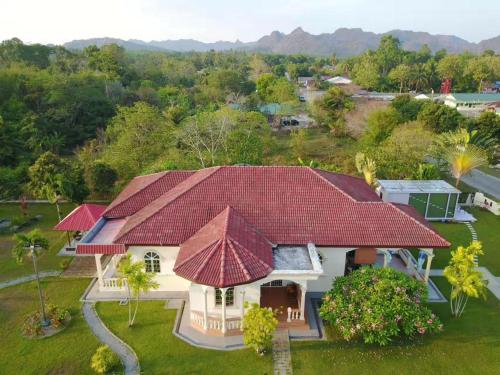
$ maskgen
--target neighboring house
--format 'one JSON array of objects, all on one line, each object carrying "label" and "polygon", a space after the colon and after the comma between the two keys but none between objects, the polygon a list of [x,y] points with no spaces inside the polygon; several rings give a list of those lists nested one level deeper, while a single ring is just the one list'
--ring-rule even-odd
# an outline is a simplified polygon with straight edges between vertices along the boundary
[{"label": "neighboring house", "polygon": [[349,78],[338,76],[327,79],[326,82],[327,82],[333,85],[347,85],[352,83],[352,79],[351,81]]},{"label": "neighboring house", "polygon": [[386,202],[400,203],[409,205],[413,207],[427,220],[454,220],[459,210],[458,200],[459,200],[460,191],[445,181],[441,180],[378,180],[379,186],[377,190],[381,199]]},{"label": "neighboring house", "polygon": [[299,86],[306,87],[311,87],[315,85],[315,81],[314,77],[298,77],[297,81]]},{"label": "neighboring house", "polygon": [[488,106],[496,102],[500,102],[500,93],[491,93],[487,94],[473,93],[452,93],[444,96],[444,104],[450,107],[455,108],[460,111],[465,113],[468,112],[481,112],[485,110]]},{"label": "neighboring house", "polygon": [[[124,254],[130,254],[135,261],[145,261],[146,271],[155,273],[160,287],[156,292],[167,298],[187,298],[191,325],[205,334],[224,335],[239,334],[245,301],[258,303],[262,306],[285,309],[283,324],[307,323],[306,294],[330,290],[334,278],[341,276],[364,264],[374,264],[379,253],[386,260],[406,248],[420,248],[429,255],[425,274],[419,277],[427,282],[434,248],[447,248],[451,245],[435,231],[412,206],[384,202],[362,179],[307,167],[277,167],[225,166],[208,168],[197,171],[168,171],[134,178],[108,207],[101,218],[77,247],[77,255],[95,255],[98,281],[91,289],[94,299],[108,299],[125,289],[116,272],[118,262]],[[101,260],[103,255],[114,257],[102,271]]]}]

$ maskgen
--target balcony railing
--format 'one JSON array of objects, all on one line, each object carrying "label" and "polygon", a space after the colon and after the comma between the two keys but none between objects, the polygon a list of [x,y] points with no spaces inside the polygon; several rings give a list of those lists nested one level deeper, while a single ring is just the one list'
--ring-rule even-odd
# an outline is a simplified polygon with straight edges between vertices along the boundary
[{"label": "balcony railing", "polygon": [[[223,324],[222,321],[222,317],[216,316],[208,316],[207,322],[205,326],[204,313],[197,311],[191,311],[190,316],[191,321],[192,325],[200,329],[206,330],[210,330],[219,331],[222,333]],[[226,320],[226,328],[227,332],[236,330],[240,331],[242,327],[242,322],[240,317],[227,317]]]}]

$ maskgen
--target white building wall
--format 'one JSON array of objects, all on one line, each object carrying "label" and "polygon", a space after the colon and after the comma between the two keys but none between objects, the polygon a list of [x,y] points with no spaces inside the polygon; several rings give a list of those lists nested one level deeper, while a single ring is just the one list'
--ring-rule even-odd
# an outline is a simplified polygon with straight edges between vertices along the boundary
[{"label": "white building wall", "polygon": [[380,191],[382,194],[382,200],[385,202],[391,202],[395,203],[408,204],[410,195],[409,193],[402,193],[388,192],[382,189]]},{"label": "white building wall", "polygon": [[343,276],[345,270],[346,254],[347,252],[355,249],[356,248],[344,248],[322,247],[315,247],[322,260],[322,267],[324,271],[324,275],[320,276],[317,280],[308,281],[307,286],[307,290],[310,292],[324,292],[331,289],[333,279],[339,276]]},{"label": "white building wall", "polygon": [[160,272],[156,276],[156,280],[160,285],[158,290],[165,291],[175,291],[184,292],[189,291],[190,281],[189,281],[174,274],[173,268],[179,251],[179,247],[155,246],[129,246],[128,251],[132,256],[133,261],[144,261],[144,255],[148,252],[156,252],[160,257]]}]

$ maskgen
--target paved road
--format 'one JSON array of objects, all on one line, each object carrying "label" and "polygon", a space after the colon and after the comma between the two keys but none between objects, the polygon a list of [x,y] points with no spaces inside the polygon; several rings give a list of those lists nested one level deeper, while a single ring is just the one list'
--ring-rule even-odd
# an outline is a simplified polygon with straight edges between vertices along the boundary
[{"label": "paved road", "polygon": [[117,337],[106,327],[97,314],[93,304],[89,303],[84,303],[82,309],[84,317],[94,334],[102,343],[108,345],[120,358],[125,368],[125,375],[133,375],[140,374],[139,362],[136,354],[130,347]]},{"label": "paved road", "polygon": [[472,172],[467,175],[462,177],[462,181],[468,185],[475,188],[484,193],[486,193],[500,199],[500,179],[496,177],[487,174],[475,168]]}]

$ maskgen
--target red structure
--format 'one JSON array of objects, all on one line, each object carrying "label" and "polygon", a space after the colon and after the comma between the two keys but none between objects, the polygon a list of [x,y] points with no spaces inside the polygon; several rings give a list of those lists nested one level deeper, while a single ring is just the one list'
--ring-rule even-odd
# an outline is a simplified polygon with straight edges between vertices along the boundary
[{"label": "red structure", "polygon": [[450,78],[446,78],[442,80],[440,92],[442,94],[450,94],[452,91],[452,79]]}]

